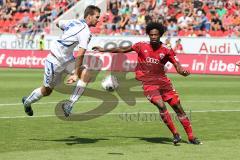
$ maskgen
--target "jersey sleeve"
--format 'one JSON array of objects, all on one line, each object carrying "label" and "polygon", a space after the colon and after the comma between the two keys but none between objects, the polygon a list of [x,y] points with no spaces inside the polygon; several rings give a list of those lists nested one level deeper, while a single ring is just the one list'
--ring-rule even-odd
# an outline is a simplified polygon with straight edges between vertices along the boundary
[{"label": "jersey sleeve", "polygon": [[139,53],[141,49],[140,45],[141,47],[141,43],[139,42],[137,43],[135,43],[132,47],[133,50],[138,53]]},{"label": "jersey sleeve", "polygon": [[172,50],[174,49],[169,49],[167,50],[168,52],[169,61],[172,63],[176,63],[178,60],[176,56],[176,53]]},{"label": "jersey sleeve", "polygon": [[87,49],[88,45],[88,43],[89,43],[91,39],[91,35],[90,32],[89,32],[84,29],[77,35],[77,38],[79,42],[79,48],[82,48]]}]

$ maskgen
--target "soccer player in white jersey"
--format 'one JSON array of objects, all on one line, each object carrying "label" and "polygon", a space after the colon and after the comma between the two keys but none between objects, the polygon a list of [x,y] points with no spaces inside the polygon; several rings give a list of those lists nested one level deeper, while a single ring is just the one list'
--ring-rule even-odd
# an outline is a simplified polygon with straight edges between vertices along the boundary
[{"label": "soccer player in white jersey", "polygon": [[[45,70],[43,86],[37,88],[27,97],[23,97],[22,101],[24,106],[24,109],[27,115],[31,116],[33,115],[33,111],[31,107],[31,104],[38,101],[44,96],[49,96],[56,85],[61,82],[61,74],[65,71],[68,64],[74,61],[75,63],[75,69],[73,74],[67,79],[68,85],[77,81],[76,87],[70,97],[70,103],[67,109],[63,105],[64,115],[68,116],[73,105],[79,98],[83,93],[86,86],[89,80],[88,72],[86,67],[82,66],[84,55],[87,49],[88,44],[91,38],[91,34],[89,28],[96,25],[100,16],[101,9],[96,6],[90,5],[85,9],[84,14],[84,19],[68,20],[69,21],[61,20],[56,24],[63,32],[59,39],[54,42],[51,47],[50,52],[45,62]],[[77,54],[73,56],[73,51],[76,46],[80,46],[79,47]]]}]

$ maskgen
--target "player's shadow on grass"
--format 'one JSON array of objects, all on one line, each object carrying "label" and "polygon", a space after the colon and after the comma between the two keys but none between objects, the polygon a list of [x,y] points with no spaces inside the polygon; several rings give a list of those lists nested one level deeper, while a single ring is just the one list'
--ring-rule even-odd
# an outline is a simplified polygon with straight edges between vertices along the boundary
[{"label": "player's shadow on grass", "polygon": [[135,137],[138,138],[140,140],[152,143],[156,143],[167,144],[172,144],[172,139],[171,138],[163,137]]},{"label": "player's shadow on grass", "polygon": [[[136,137],[134,138],[139,138],[139,140],[142,140],[147,142],[156,143],[168,144],[172,144],[173,143],[173,139],[172,138],[162,137]],[[187,141],[183,140],[182,139],[180,143],[187,143]]]},{"label": "player's shadow on grass", "polygon": [[[138,139],[142,141],[145,141],[151,143],[167,144],[171,145],[173,144],[173,140],[172,138],[164,137],[134,137],[120,136],[116,136],[118,137],[125,138],[129,138]],[[183,140],[182,139],[180,143],[188,143],[187,141]]]},{"label": "player's shadow on grass", "polygon": [[172,139],[171,138],[163,137],[129,137],[127,138],[132,138],[139,139],[139,140],[148,142],[152,143],[167,144],[172,144]]},{"label": "player's shadow on grass", "polygon": [[110,139],[102,138],[82,138],[74,136],[71,136],[66,138],[60,139],[47,140],[43,139],[31,139],[29,140],[40,141],[46,141],[50,142],[48,141],[57,142],[63,142],[67,144],[68,145],[84,144],[95,143],[99,142],[98,141],[104,140],[108,140]]},{"label": "player's shadow on grass", "polygon": [[[169,144],[171,145],[173,144],[173,140],[172,138],[164,137],[135,137],[133,138],[138,138],[140,140],[152,143]],[[182,141],[175,146],[178,146],[182,143],[188,143],[188,142],[184,140],[180,140]]]}]

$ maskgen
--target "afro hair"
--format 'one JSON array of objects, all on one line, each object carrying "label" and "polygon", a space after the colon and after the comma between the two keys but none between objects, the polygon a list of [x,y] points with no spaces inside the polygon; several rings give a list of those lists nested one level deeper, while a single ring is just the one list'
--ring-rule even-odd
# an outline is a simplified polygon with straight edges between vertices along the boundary
[{"label": "afro hair", "polygon": [[147,24],[146,28],[146,32],[149,36],[150,31],[154,29],[157,29],[159,31],[160,37],[166,32],[166,27],[161,24],[162,23],[156,22],[151,22]]}]

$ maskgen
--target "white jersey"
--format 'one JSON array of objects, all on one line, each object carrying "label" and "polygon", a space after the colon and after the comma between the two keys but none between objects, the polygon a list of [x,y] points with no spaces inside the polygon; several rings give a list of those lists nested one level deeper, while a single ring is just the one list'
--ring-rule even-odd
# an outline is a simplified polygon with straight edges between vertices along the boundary
[{"label": "white jersey", "polygon": [[58,60],[61,63],[65,63],[69,61],[74,59],[73,54],[74,49],[78,44],[79,48],[82,48],[87,49],[88,43],[90,42],[91,38],[91,34],[88,26],[85,21],[86,20],[67,20],[69,21],[64,20],[60,20],[58,23],[61,30],[62,29],[63,30],[63,34],[56,40],[51,44],[51,48],[50,49],[51,51]]}]

